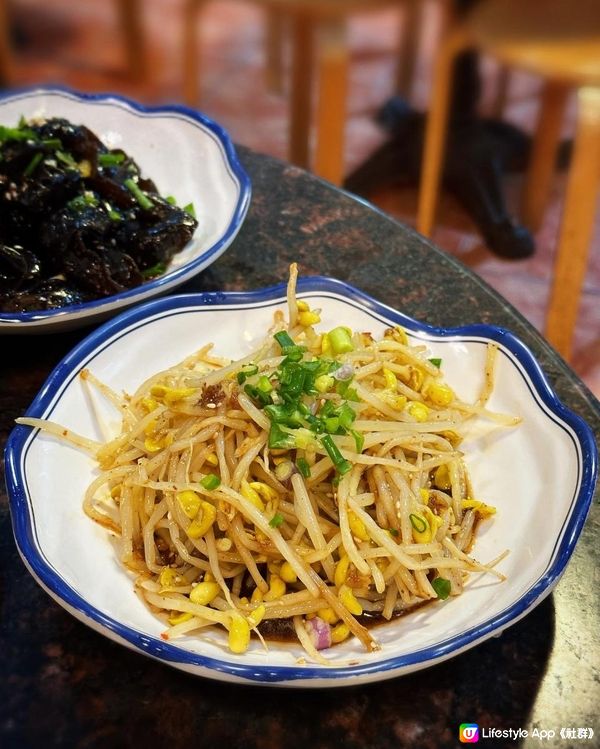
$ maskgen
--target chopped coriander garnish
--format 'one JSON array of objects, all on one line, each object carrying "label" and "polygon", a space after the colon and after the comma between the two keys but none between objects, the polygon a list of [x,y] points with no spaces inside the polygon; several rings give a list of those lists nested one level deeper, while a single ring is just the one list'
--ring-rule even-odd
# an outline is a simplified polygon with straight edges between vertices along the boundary
[{"label": "chopped coriander garnish", "polygon": [[284,523],[284,518],[280,513],[276,513],[271,519],[268,524],[273,528],[277,528],[282,525],[283,521]]},{"label": "chopped coriander garnish", "polygon": [[153,204],[150,198],[141,190],[139,186],[132,178],[124,179],[124,184],[136,199],[141,208],[148,210],[152,208]]},{"label": "chopped coriander garnish", "polygon": [[444,578],[438,577],[431,582],[431,584],[437,595],[440,600],[445,600],[449,597],[451,589],[451,585],[450,581]]}]

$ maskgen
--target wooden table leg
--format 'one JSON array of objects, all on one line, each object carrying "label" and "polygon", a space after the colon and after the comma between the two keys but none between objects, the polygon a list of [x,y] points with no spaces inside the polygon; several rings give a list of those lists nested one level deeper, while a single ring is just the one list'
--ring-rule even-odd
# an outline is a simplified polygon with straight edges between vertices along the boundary
[{"label": "wooden table leg", "polygon": [[522,201],[522,215],[524,224],[532,231],[537,231],[541,224],[548,199],[555,170],[557,153],[564,113],[569,92],[569,87],[557,82],[548,81],[544,87],[529,166]]},{"label": "wooden table leg", "polygon": [[282,10],[273,8],[267,9],[266,30],[266,83],[269,90],[278,94],[282,93],[284,88],[283,81],[283,45],[285,26],[285,15]]},{"label": "wooden table leg", "polygon": [[191,106],[197,106],[201,98],[201,70],[202,58],[201,41],[198,27],[201,23],[201,16],[207,4],[206,0],[186,0],[183,11],[183,42],[182,46],[183,60],[183,96],[185,103]]},{"label": "wooden table leg", "polygon": [[313,21],[309,15],[299,12],[292,16],[292,59],[289,128],[289,161],[303,168],[309,167],[312,81],[314,62],[314,36]]},{"label": "wooden table leg", "polygon": [[0,84],[5,86],[10,84],[12,77],[12,53],[10,21],[10,15],[8,11],[8,4],[7,0],[0,0]]},{"label": "wooden table leg", "polygon": [[569,173],[557,257],[555,262],[545,334],[548,339],[565,359],[569,360],[572,348],[572,341],[583,283],[585,278],[588,254],[593,231],[600,175],[600,88],[589,87],[578,90],[578,116],[571,167]]},{"label": "wooden table leg", "polygon": [[410,101],[413,87],[415,70],[417,63],[420,44],[421,18],[423,7],[420,0],[406,0],[402,12],[402,22],[400,31],[399,48],[397,58],[396,83],[396,92],[406,100]]},{"label": "wooden table leg", "polygon": [[142,4],[137,0],[118,0],[118,6],[120,21],[125,43],[127,60],[129,73],[132,79],[138,81],[142,79],[146,72],[146,63],[144,37],[142,25]]},{"label": "wooden table leg", "polygon": [[454,62],[460,49],[464,48],[464,41],[460,35],[450,33],[443,42],[438,54],[435,66],[430,107],[427,117],[422,170],[419,193],[417,220],[417,230],[428,237],[432,232],[444,159],[444,149],[448,126],[449,108],[452,90]]},{"label": "wooden table leg", "polygon": [[337,185],[341,185],[344,174],[344,151],[349,58],[347,39],[347,23],[345,18],[335,17],[321,22],[319,29],[318,78],[318,90],[316,124],[316,146],[314,166],[315,173]]}]

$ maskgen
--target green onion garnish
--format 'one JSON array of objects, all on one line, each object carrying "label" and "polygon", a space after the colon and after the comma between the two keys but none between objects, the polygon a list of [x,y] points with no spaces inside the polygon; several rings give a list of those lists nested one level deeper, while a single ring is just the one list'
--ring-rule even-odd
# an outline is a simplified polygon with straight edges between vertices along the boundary
[{"label": "green onion garnish", "polygon": [[327,434],[321,437],[321,442],[328,454],[338,473],[342,475],[350,471],[352,467],[350,462],[345,459],[334,442],[331,436]]},{"label": "green onion garnish", "polygon": [[124,184],[136,199],[141,208],[148,210],[152,208],[153,204],[149,197],[141,190],[139,186],[132,178],[129,178],[124,181]]},{"label": "green onion garnish", "polygon": [[176,205],[177,202],[175,197],[173,196],[167,196],[166,198],[166,202],[171,205]]},{"label": "green onion garnish", "polygon": [[49,139],[44,139],[41,141],[44,146],[55,149],[62,149],[62,143],[60,139],[56,138],[51,138]]},{"label": "green onion garnish", "polygon": [[200,481],[201,486],[205,489],[211,491],[217,488],[221,484],[221,479],[216,475],[211,473],[202,478]]},{"label": "green onion garnish", "polygon": [[184,211],[189,214],[192,218],[196,219],[196,215],[194,205],[191,201],[190,203],[183,207]]},{"label": "green onion garnish", "polygon": [[276,513],[271,519],[268,524],[273,528],[277,528],[282,525],[283,521],[284,523],[284,518],[280,513]]},{"label": "green onion garnish", "polygon": [[442,359],[440,358],[431,358],[430,357],[429,362],[438,368],[440,368],[442,363]]},{"label": "green onion garnish", "polygon": [[57,159],[61,161],[71,168],[78,169],[78,165],[71,155],[61,150],[56,150],[56,155]]},{"label": "green onion garnish", "polygon": [[297,467],[301,474],[305,478],[309,478],[311,475],[311,470],[307,460],[303,457],[299,457],[296,462]]},{"label": "green onion garnish", "polygon": [[438,577],[431,582],[431,584],[437,595],[439,599],[445,600],[450,596],[451,585],[450,581],[444,578]]},{"label": "green onion garnish", "polygon": [[350,433],[353,437],[355,442],[356,452],[361,454],[364,446],[364,435],[355,430],[350,430]]},{"label": "green onion garnish", "polygon": [[238,384],[243,384],[247,378],[258,373],[258,366],[254,365],[245,365],[237,374],[237,378]]},{"label": "green onion garnish", "polygon": [[108,166],[112,166],[121,164],[125,159],[125,154],[116,152],[118,153],[104,153],[98,155],[98,164],[103,167]]},{"label": "green onion garnish", "polygon": [[34,171],[40,162],[43,158],[43,154],[41,152],[37,152],[33,157],[25,169],[23,173],[25,177],[29,177]]},{"label": "green onion garnish", "polygon": [[[142,277],[146,279],[155,277],[161,275],[165,273],[167,267],[164,262],[160,262],[149,268],[142,271]],[[117,214],[119,220],[121,215]],[[108,215],[110,216],[111,211]]]},{"label": "green onion garnish", "polygon": [[18,128],[13,128],[0,125],[0,142],[29,140],[38,141],[39,138],[36,132],[29,128],[19,126]]},{"label": "green onion garnish", "polygon": [[392,537],[397,537],[399,536],[399,531],[395,528],[389,528],[388,531]]},{"label": "green onion garnish", "polygon": [[289,347],[295,347],[295,343],[286,331],[280,331],[273,335],[275,339],[278,342],[282,349]]},{"label": "green onion garnish", "polygon": [[427,524],[425,520],[417,515],[413,514],[410,514],[409,517],[413,529],[419,533],[423,533],[427,528]]},{"label": "green onion garnish", "polygon": [[329,340],[332,349],[335,354],[341,354],[353,351],[354,347],[352,343],[351,336],[347,328],[341,326],[334,329],[328,333]]}]

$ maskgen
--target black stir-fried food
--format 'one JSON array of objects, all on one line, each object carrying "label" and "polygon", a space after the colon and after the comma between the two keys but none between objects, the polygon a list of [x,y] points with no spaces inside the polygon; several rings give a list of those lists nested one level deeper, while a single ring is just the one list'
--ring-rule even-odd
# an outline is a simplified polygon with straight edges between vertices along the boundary
[{"label": "black stir-fried food", "polygon": [[197,225],[192,206],[179,208],[171,198],[161,198],[153,181],[142,176],[138,164],[121,149],[110,150],[88,128],[54,117],[45,121],[28,123],[22,119],[16,128],[0,126],[0,311],[15,312],[55,308],[113,295],[164,273],[170,259],[189,242]]}]

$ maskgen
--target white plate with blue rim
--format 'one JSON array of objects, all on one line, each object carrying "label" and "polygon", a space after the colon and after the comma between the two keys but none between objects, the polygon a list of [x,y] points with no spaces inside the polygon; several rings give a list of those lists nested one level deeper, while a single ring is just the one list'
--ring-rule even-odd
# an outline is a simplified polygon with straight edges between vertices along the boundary
[{"label": "white plate with blue rim", "polygon": [[[475,399],[481,387],[487,344],[493,341],[499,349],[494,390],[489,402],[490,409],[523,417],[518,428],[488,428],[472,435],[463,447],[477,496],[498,508],[495,517],[481,524],[472,554],[483,562],[510,550],[497,568],[507,576],[503,583],[486,576],[471,575],[462,596],[435,602],[375,628],[374,634],[382,649],[367,654],[356,640],[347,641],[327,651],[331,667],[310,663],[299,644],[270,642],[268,652],[255,640],[243,656],[227,650],[226,633],[216,630],[166,643],[160,636],[165,627],[134,594],[132,578],[120,566],[107,533],[83,514],[81,498],[98,470],[89,456],[45,433],[18,425],[11,434],[6,449],[6,473],[14,533],[20,556],[41,586],[61,605],[91,628],[130,648],[179,669],[208,678],[259,685],[313,688],[354,685],[399,676],[447,660],[497,634],[521,619],[550,593],[564,570],[580,534],[592,500],[597,473],[597,449],[590,427],[561,404],[528,348],[511,333],[489,325],[478,324],[454,329],[434,328],[411,319],[339,281],[320,277],[301,278],[297,295],[322,311],[320,329],[327,330],[340,324],[379,335],[390,325],[403,324],[412,342],[425,345],[433,357],[440,358],[445,378],[463,400]],[[85,367],[114,389],[130,391],[151,374],[175,364],[215,336],[216,352],[236,359],[248,353],[269,327],[275,309],[286,309],[284,286],[254,292],[181,295],[155,300],[125,312],[88,336],[55,368],[26,414],[50,419],[91,438],[100,439],[96,417],[77,375]],[[107,411],[103,417],[114,420],[114,412]]]},{"label": "white plate with blue rim", "polygon": [[0,333],[42,333],[62,331],[102,320],[129,306],[173,290],[212,264],[229,246],[242,226],[251,198],[250,180],[240,163],[230,137],[224,128],[204,115],[182,106],[147,107],[116,94],[85,94],[59,87],[38,87],[4,92],[0,97],[0,125],[16,126],[20,119],[62,117],[77,125],[85,125],[94,132],[107,147],[122,149],[138,163],[144,176],[153,179],[161,195],[175,197],[179,205],[194,204],[198,225],[190,242],[173,258],[164,274],[135,287],[110,296],[55,309],[20,312],[0,312]]}]

